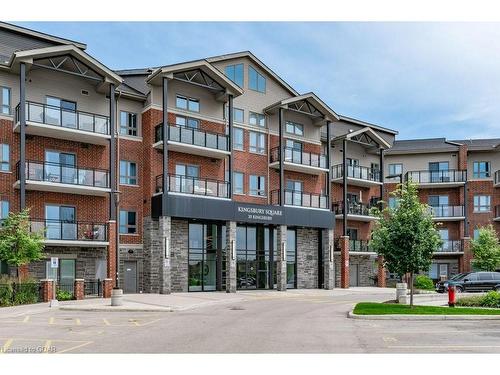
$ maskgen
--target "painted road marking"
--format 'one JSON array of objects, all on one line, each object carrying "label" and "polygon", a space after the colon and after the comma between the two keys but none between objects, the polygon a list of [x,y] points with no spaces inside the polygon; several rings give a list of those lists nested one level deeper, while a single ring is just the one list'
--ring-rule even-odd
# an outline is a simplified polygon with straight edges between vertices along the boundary
[{"label": "painted road marking", "polygon": [[383,339],[384,342],[397,342],[398,340],[396,338],[388,336],[384,336]]},{"label": "painted road marking", "polygon": [[43,353],[50,353],[50,351],[49,351],[52,344],[52,340],[46,340],[46,341],[43,348]]},{"label": "painted road marking", "polygon": [[413,346],[407,345],[409,346],[387,346],[387,348],[400,349],[459,349],[480,348],[500,348],[500,345],[417,345]]},{"label": "painted road marking", "polygon": [[94,342],[93,341],[89,341],[63,350],[56,352],[60,354],[63,353],[68,352],[82,347],[90,344]]},{"label": "painted road marking", "polygon": [[55,324],[54,321],[55,323],[55,318],[54,317],[50,317],[49,321],[49,325],[51,325]]},{"label": "painted road marking", "polygon": [[10,339],[7,339],[2,348],[2,353],[6,353],[6,351],[10,348],[11,344],[12,346],[13,338],[8,338]]},{"label": "painted road marking", "polygon": [[108,320],[104,318],[102,318],[103,321],[106,326],[110,326],[110,324]]},{"label": "painted road marking", "polygon": [[75,318],[75,321],[76,325],[81,325],[81,320],[79,318]]},{"label": "painted road marking", "polygon": [[27,316],[23,319],[23,323],[26,323],[30,320],[30,316],[29,315]]}]

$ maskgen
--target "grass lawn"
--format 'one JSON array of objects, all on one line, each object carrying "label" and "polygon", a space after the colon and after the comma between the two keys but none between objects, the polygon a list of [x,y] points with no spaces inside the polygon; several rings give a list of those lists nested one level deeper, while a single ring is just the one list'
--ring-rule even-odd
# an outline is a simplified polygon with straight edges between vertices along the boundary
[{"label": "grass lawn", "polygon": [[354,314],[363,315],[385,315],[389,314],[422,315],[500,315],[500,309],[493,309],[462,307],[457,307],[453,308],[436,306],[415,306],[412,310],[409,305],[390,304],[382,303],[361,302],[357,304],[354,309]]}]

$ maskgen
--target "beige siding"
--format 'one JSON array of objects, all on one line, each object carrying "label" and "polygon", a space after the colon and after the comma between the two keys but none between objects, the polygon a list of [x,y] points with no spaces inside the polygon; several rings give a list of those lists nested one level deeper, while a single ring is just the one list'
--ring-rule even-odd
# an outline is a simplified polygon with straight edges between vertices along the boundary
[{"label": "beige siding", "polygon": [[[365,167],[370,167],[372,162],[373,163],[379,164],[380,160],[379,156],[372,151],[368,152],[368,150],[360,144],[349,142],[347,146],[347,157],[353,159],[359,159],[359,165]],[[342,142],[336,142],[335,146],[332,150],[332,165],[342,164],[343,154],[341,151],[342,149]]]},{"label": "beige siding", "polygon": [[143,102],[139,101],[135,101],[130,99],[122,98],[117,97],[117,112],[116,117],[118,130],[120,126],[120,118],[121,120],[120,112],[123,111],[129,112],[137,114],[138,136],[142,136],[142,118],[141,113],[144,107]]},{"label": "beige siding", "polygon": [[384,165],[386,176],[389,172],[389,164],[403,163],[403,174],[409,171],[429,170],[429,162],[442,162],[449,161],[449,169],[458,169],[458,152],[454,153],[445,152],[447,153],[442,153],[402,155],[386,155]]},{"label": "beige siding", "polygon": [[468,180],[474,179],[473,174],[473,163],[476,161],[489,161],[491,164],[491,178],[493,178],[495,171],[500,170],[500,152],[496,151],[497,152],[469,152],[468,157],[468,177],[467,175]]}]

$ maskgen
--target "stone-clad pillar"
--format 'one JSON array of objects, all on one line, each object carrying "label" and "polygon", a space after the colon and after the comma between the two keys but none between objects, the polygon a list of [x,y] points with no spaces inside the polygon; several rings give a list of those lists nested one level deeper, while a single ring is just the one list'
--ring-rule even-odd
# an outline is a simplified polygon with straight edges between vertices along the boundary
[{"label": "stone-clad pillar", "polygon": [[464,237],[463,240],[463,270],[460,272],[467,272],[471,271],[471,262],[473,258],[472,249],[471,251],[470,242],[471,241],[470,237]]},{"label": "stone-clad pillar", "polygon": [[236,240],[236,222],[228,221],[226,224],[226,293],[235,293],[237,289],[237,281],[236,268],[237,264],[236,259],[237,256],[236,251],[237,247]]},{"label": "stone-clad pillar", "polygon": [[165,216],[160,216],[159,219],[159,229],[158,233],[160,238],[160,258],[161,258],[159,274],[160,276],[160,294],[171,294],[171,258],[170,254],[171,246],[171,217]]},{"label": "stone-clad pillar", "polygon": [[333,229],[322,229],[323,263],[323,288],[329,290],[333,289],[335,286],[334,260],[334,236]]},{"label": "stone-clad pillar", "polygon": [[349,280],[350,282],[349,273],[349,236],[340,236],[340,249],[341,253],[340,260],[341,258],[340,270],[341,280],[340,284],[341,288],[349,288]]},{"label": "stone-clad pillar", "polygon": [[277,257],[276,261],[277,267],[277,291],[286,291],[287,287],[287,261],[286,257],[287,245],[287,225],[279,225],[276,230],[277,242],[277,247],[276,251]]}]

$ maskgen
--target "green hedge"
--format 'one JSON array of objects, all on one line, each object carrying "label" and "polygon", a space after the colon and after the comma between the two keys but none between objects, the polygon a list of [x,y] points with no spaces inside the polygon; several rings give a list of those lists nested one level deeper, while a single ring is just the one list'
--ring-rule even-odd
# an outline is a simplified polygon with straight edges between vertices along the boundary
[{"label": "green hedge", "polygon": [[414,286],[416,289],[427,290],[434,290],[435,286],[434,287],[434,282],[428,276],[424,275],[417,275],[414,281]]},{"label": "green hedge", "polygon": [[456,304],[457,306],[476,307],[481,307],[500,308],[500,293],[495,291],[491,291],[484,295],[480,296],[462,297],[457,300]]},{"label": "green hedge", "polygon": [[40,297],[39,288],[39,283],[34,280],[24,280],[19,283],[16,279],[8,277],[0,277],[0,306],[11,306],[25,304],[31,304],[39,302]]}]

